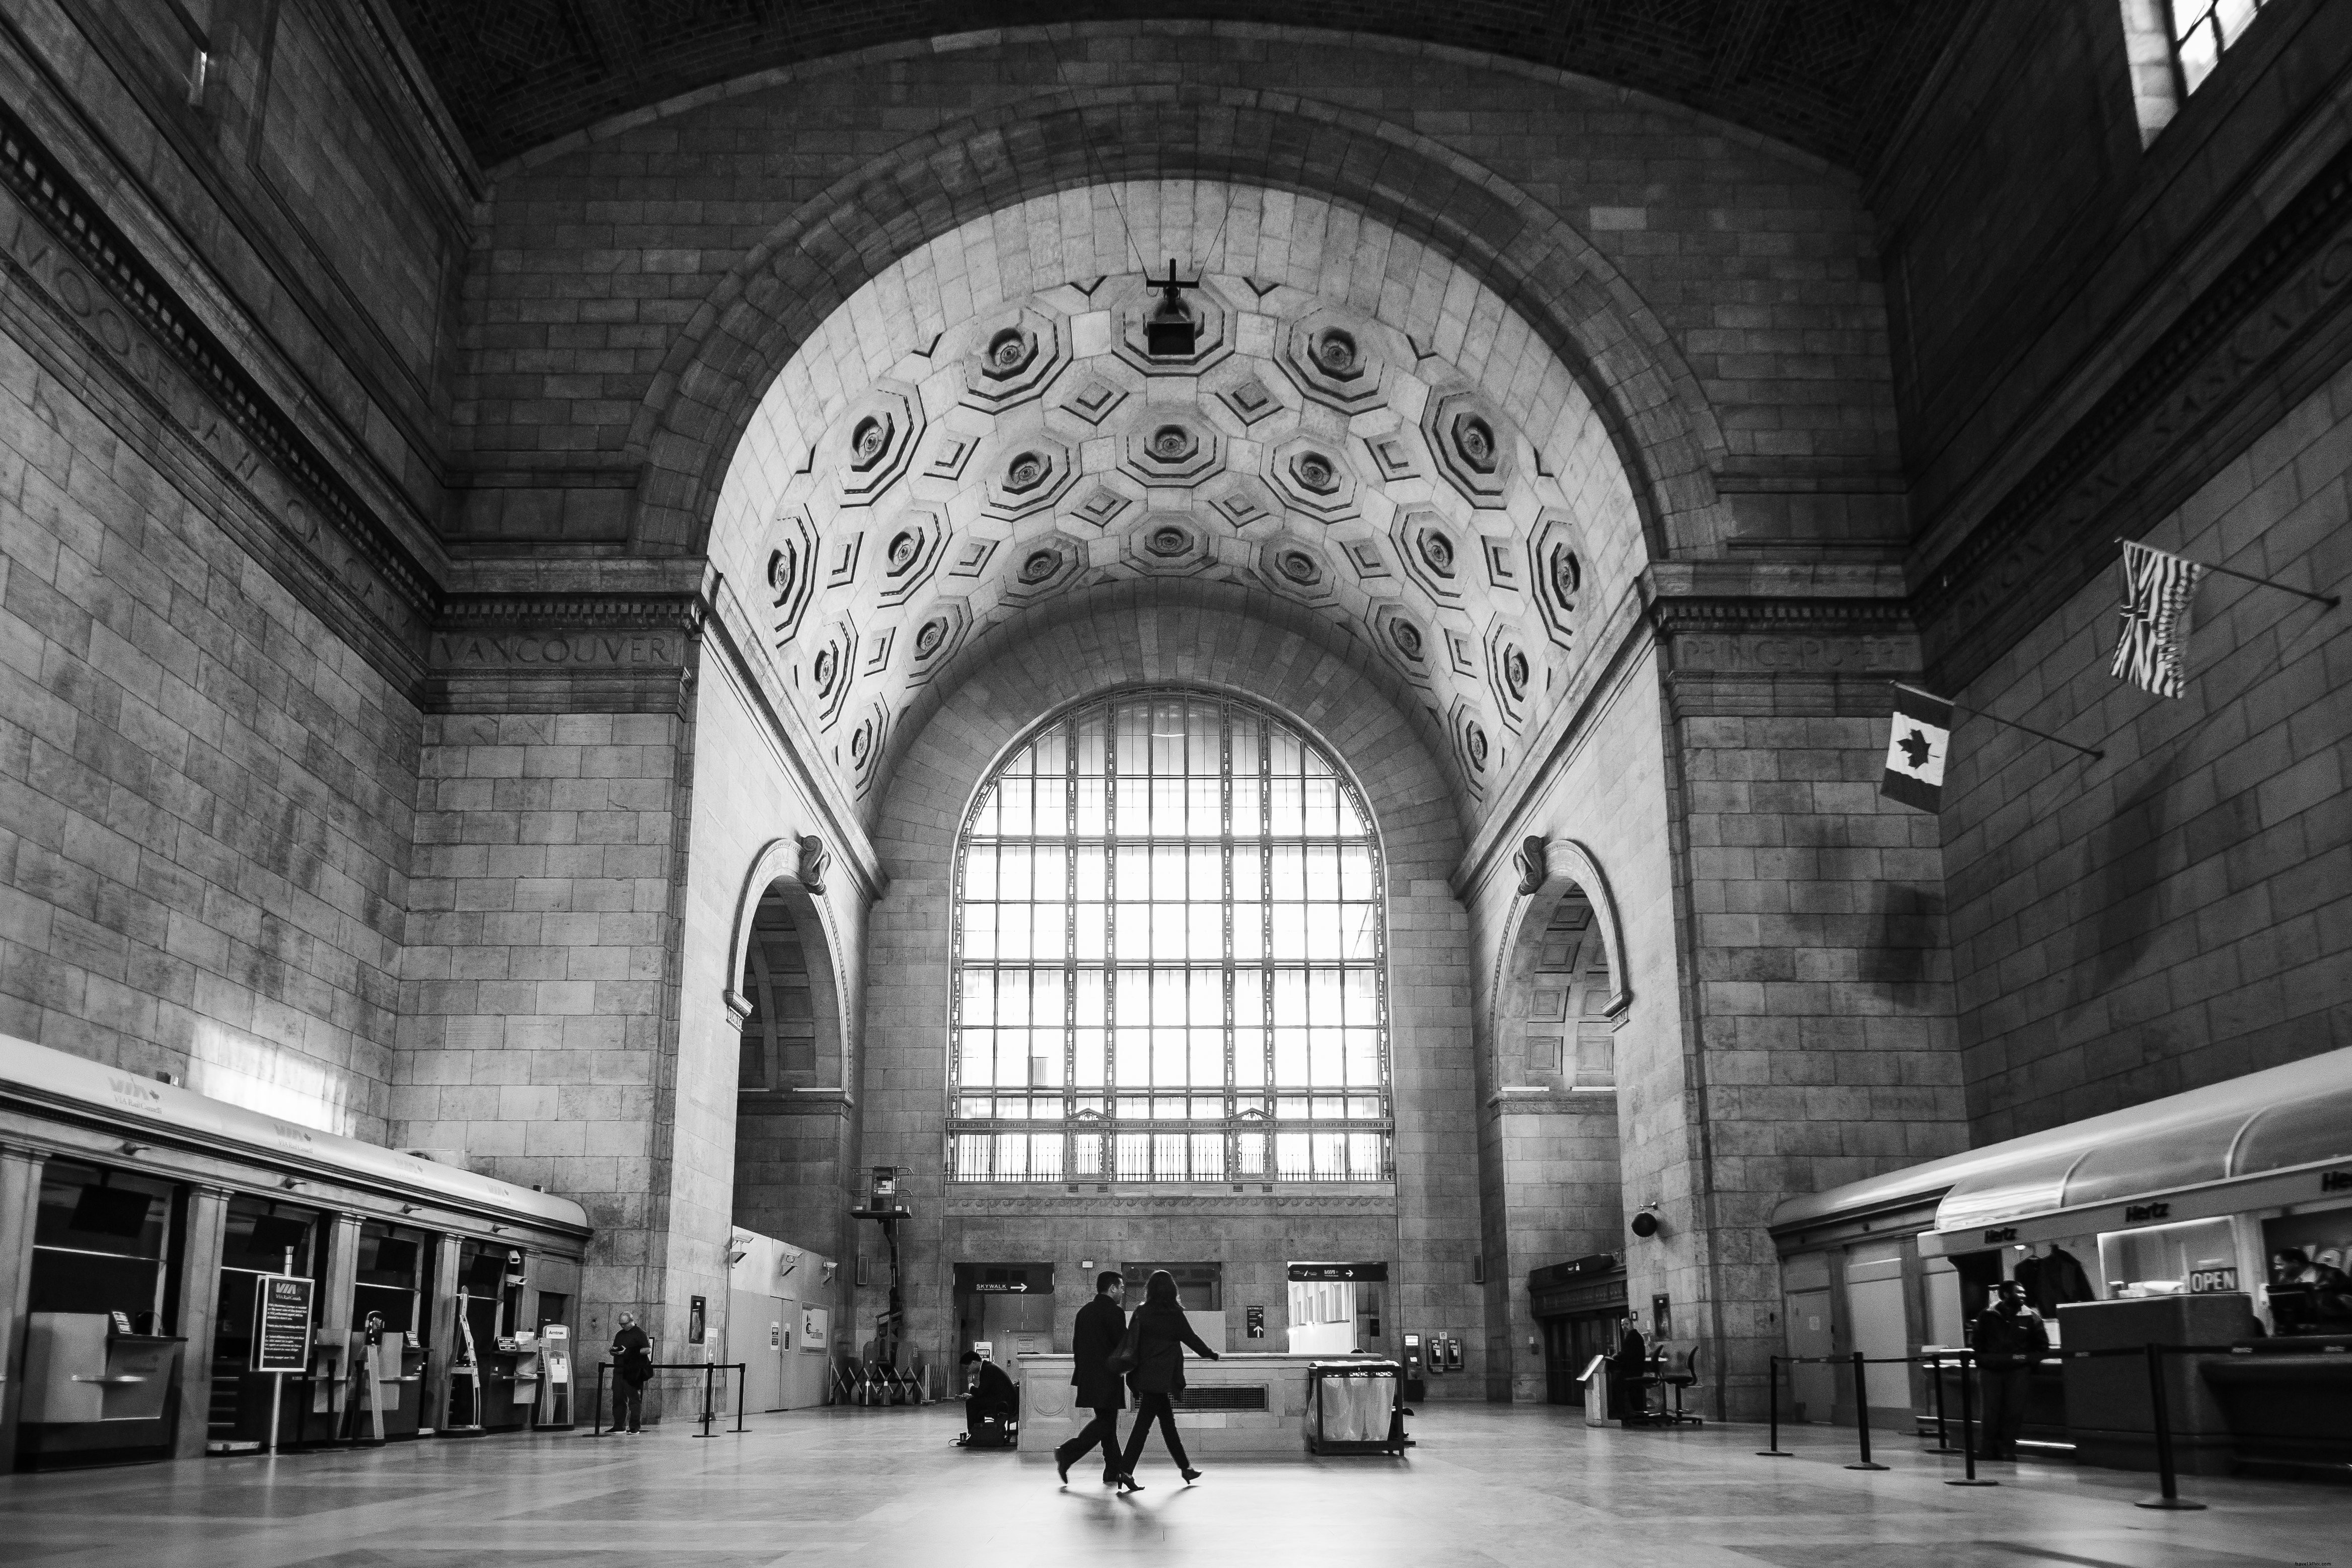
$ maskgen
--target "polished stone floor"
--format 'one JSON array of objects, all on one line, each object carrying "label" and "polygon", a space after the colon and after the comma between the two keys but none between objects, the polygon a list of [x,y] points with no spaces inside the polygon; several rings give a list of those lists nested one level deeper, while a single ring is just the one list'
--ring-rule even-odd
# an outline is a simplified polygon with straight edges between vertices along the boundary
[{"label": "polished stone floor", "polygon": [[2192,1479],[2186,1488],[2209,1511],[2158,1514],[2131,1506],[2153,1490],[2150,1479],[2053,1464],[1989,1467],[2003,1484],[1975,1491],[1944,1487],[1958,1462],[1880,1444],[1886,1474],[1848,1472],[1851,1434],[1814,1427],[1785,1438],[1797,1458],[1759,1458],[1761,1428],[1638,1432],[1586,1429],[1570,1410],[1482,1406],[1424,1409],[1411,1458],[1222,1465],[1186,1489],[1156,1448],[1140,1475],[1149,1490],[1124,1500],[1090,1483],[1064,1490],[1034,1457],[953,1449],[960,1409],[819,1411],[752,1418],[748,1434],[700,1440],[677,1427],[633,1439],[561,1435],[414,1443],[370,1453],[230,1459],[0,1479],[0,1563],[57,1568],[614,1568],[820,1563],[945,1568],[964,1564],[1508,1564],[1593,1563],[1626,1568],[2240,1568],[2352,1563],[2352,1490],[2274,1481]]}]

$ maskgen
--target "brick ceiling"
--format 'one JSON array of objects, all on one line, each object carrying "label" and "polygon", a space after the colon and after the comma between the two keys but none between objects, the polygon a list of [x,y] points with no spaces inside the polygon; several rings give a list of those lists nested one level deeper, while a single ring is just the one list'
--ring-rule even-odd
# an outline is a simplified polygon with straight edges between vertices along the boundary
[{"label": "brick ceiling", "polygon": [[992,27],[1087,19],[1225,19],[1357,30],[1493,52],[1622,84],[1697,108],[1859,170],[1869,170],[1967,7],[1962,0],[391,0],[478,161],[491,165],[599,120],[754,70],[910,39]]}]

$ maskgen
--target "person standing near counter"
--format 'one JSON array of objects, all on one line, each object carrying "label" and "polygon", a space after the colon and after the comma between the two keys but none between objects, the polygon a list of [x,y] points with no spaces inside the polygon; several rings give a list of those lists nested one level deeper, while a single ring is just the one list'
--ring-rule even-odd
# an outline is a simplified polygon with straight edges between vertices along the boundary
[{"label": "person standing near counter", "polygon": [[2024,1420],[2033,1366],[2050,1353],[2047,1331],[2040,1317],[2024,1305],[2022,1289],[2011,1280],[1997,1286],[1998,1300],[1978,1317],[1971,1328],[1969,1343],[1976,1354],[1983,1396],[1983,1413],[1977,1454],[1979,1460],[2015,1460],[2016,1446]]},{"label": "person standing near counter", "polygon": [[1123,1473],[1117,1419],[1126,1402],[1119,1378],[1107,1364],[1124,1338],[1128,1320],[1117,1299],[1123,1289],[1123,1277],[1116,1270],[1104,1270],[1097,1276],[1097,1294],[1076,1313],[1072,1340],[1074,1405],[1090,1409],[1093,1418],[1076,1437],[1057,1448],[1055,1458],[1061,1481],[1066,1485],[1070,1466],[1099,1444],[1104,1457],[1104,1485],[1115,1484]]},{"label": "person standing near counter", "polygon": [[610,1351],[614,1372],[613,1429],[616,1434],[640,1435],[645,1385],[653,1377],[649,1337],[630,1312],[618,1314],[618,1327]]},{"label": "person standing near counter", "polygon": [[1199,1479],[1201,1472],[1191,1467],[1174,1424],[1171,1399],[1181,1396],[1185,1387],[1181,1356],[1185,1346],[1209,1361],[1221,1357],[1198,1338],[1181,1308],[1175,1281],[1169,1271],[1160,1269],[1150,1276],[1145,1304],[1137,1312],[1128,1330],[1134,1358],[1128,1383],[1138,1396],[1138,1415],[1124,1453],[1118,1482],[1125,1491],[1144,1490],[1132,1475],[1153,1421],[1158,1421],[1171,1455],[1187,1484]]}]

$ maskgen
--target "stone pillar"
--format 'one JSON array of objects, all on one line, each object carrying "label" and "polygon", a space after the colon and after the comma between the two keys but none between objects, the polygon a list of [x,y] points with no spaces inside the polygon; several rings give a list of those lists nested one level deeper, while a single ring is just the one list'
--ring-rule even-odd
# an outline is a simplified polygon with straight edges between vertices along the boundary
[{"label": "stone pillar", "polygon": [[179,1312],[172,1331],[184,1338],[177,1388],[178,1410],[173,1448],[175,1458],[202,1458],[205,1454],[212,1383],[212,1350],[215,1333],[220,1264],[230,1192],[223,1187],[198,1186],[189,1189],[184,1206],[176,1290]]},{"label": "stone pillar", "polygon": [[448,1417],[449,1370],[457,1350],[456,1288],[459,1261],[459,1238],[445,1233],[436,1238],[432,1299],[424,1305],[423,1314],[431,1326],[431,1348],[419,1391],[424,1403],[421,1423],[437,1431],[445,1426]]},{"label": "stone pillar", "polygon": [[39,1150],[0,1145],[0,1474],[15,1469],[29,1282],[41,1176],[47,1155]]},{"label": "stone pillar", "polygon": [[[351,1369],[347,1359],[362,1218],[357,1212],[338,1211],[328,1217],[330,1230],[326,1264],[320,1284],[321,1303],[315,1344],[332,1348],[332,1355],[324,1359],[313,1354],[314,1371],[322,1367],[348,1385]],[[349,1396],[347,1389],[330,1401],[330,1410],[336,1412],[337,1430],[341,1429],[340,1411]]]},{"label": "stone pillar", "polygon": [[1629,1295],[1644,1318],[1654,1294],[1672,1298],[1674,1340],[1700,1342],[1727,1419],[1762,1417],[1769,1354],[1782,1348],[1778,1260],[1764,1226],[1781,1199],[1960,1151],[1968,1139],[1943,908],[1938,821],[1879,797],[1893,677],[1917,678],[1918,642],[1906,617],[1899,567],[1764,566],[1654,566],[1642,586],[1660,644],[1684,1028],[1678,1058],[1662,1051],[1642,1077],[1620,1081],[1627,1211],[1656,1202],[1661,1232],[1628,1245]]}]

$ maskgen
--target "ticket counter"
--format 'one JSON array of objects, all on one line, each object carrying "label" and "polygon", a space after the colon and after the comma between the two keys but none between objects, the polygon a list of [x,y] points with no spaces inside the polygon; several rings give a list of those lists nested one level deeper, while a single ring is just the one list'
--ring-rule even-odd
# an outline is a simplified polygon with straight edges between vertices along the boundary
[{"label": "ticket counter", "polygon": [[[2174,1367],[2183,1467],[2227,1470],[2254,1463],[2352,1469],[2352,1438],[2336,1411],[2305,1393],[2351,1359],[2318,1348],[2352,1335],[2352,1288],[2342,1281],[2352,1257],[2352,1050],[2342,1050],[1782,1203],[1770,1226],[1781,1257],[1789,1355],[1895,1355],[1966,1344],[1969,1327],[2002,1281],[2018,1284],[2063,1352],[2145,1343],[2245,1344],[2244,1354],[2180,1359]],[[2052,1363],[2037,1372],[2023,1448],[2132,1469],[2148,1462],[2145,1369],[2122,1360]],[[1930,1415],[1935,1386],[1918,1367],[1872,1366],[1872,1422],[1882,1428]],[[1783,1392],[1800,1420],[1853,1420],[1850,1396],[1826,1367],[1799,1366]],[[2312,1342],[2314,1377],[2299,1381],[2273,1358],[2296,1338]]]},{"label": "ticket counter", "polygon": [[[525,1426],[540,1400],[537,1329],[569,1308],[590,1227],[575,1202],[305,1126],[8,1037],[0,1037],[0,1465],[19,1469],[254,1452],[269,1440],[273,1406],[278,1443],[287,1448],[373,1440],[373,1401],[382,1400],[386,1439],[436,1431],[461,1268],[494,1272],[485,1348],[504,1396],[497,1425]],[[310,1283],[309,1356],[280,1375],[254,1371],[255,1304],[265,1278],[290,1273]]]}]

